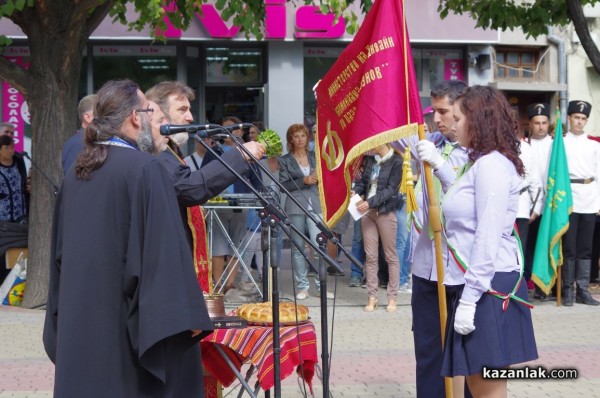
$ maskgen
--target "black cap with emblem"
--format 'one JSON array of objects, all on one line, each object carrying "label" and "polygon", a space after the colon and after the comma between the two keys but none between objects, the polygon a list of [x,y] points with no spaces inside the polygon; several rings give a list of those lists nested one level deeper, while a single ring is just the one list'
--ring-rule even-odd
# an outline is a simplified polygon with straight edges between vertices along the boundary
[{"label": "black cap with emblem", "polygon": [[583,114],[587,117],[589,117],[591,110],[592,106],[589,102],[577,100],[573,100],[575,101],[570,101],[568,105],[568,112],[567,112],[569,116],[574,113],[579,113]]},{"label": "black cap with emblem", "polygon": [[527,108],[527,111],[528,119],[531,119],[536,116],[544,116],[549,117],[550,115],[550,108],[548,104],[546,103],[532,103],[534,104],[530,104]]}]

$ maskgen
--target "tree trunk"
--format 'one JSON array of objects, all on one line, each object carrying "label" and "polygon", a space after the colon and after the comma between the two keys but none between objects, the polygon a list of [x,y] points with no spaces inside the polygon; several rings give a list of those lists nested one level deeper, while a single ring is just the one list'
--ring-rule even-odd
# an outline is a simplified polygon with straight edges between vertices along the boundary
[{"label": "tree trunk", "polygon": [[[29,218],[29,252],[26,290],[22,306],[28,308],[42,307],[46,302],[48,289],[51,239],[51,229],[55,199],[55,189],[52,184],[59,186],[62,181],[61,154],[63,142],[77,130],[77,91],[85,43],[89,34],[85,30],[85,19],[66,11],[68,7],[63,3],[62,10],[50,9],[48,3],[38,4],[34,7],[23,12],[26,26],[21,25],[29,40],[31,56],[31,64],[29,70],[31,85],[24,95],[29,105],[31,115],[32,137],[32,161],[37,167],[31,169],[32,181],[31,204]],[[47,180],[40,171],[44,172],[51,181]]]},{"label": "tree trunk", "polygon": [[0,59],[0,79],[5,80],[22,93],[29,106],[31,116],[32,138],[32,187],[29,220],[29,251],[26,289],[22,307],[35,308],[43,306],[47,302],[52,223],[56,189],[62,182],[61,154],[63,143],[76,131],[78,123],[77,108],[77,93],[84,48],[89,35],[107,15],[116,0],[82,0],[75,2],[71,0],[36,0],[31,7],[27,6],[21,11],[15,11],[7,17],[20,27],[28,38],[31,56],[30,68],[26,71],[5,60]]},{"label": "tree trunk", "polygon": [[75,132],[77,125],[77,90],[82,59],[81,50],[77,48],[70,51],[54,51],[52,46],[44,37],[32,38],[42,44],[32,54],[31,72],[37,84],[27,98],[31,114],[32,136],[32,161],[49,177],[49,182],[35,166],[31,169],[32,181],[31,205],[29,219],[29,251],[27,285],[22,306],[32,308],[45,304],[48,291],[48,284],[50,257],[50,245],[52,218],[55,200],[55,186],[59,186],[62,180],[61,154],[64,141]]},{"label": "tree trunk", "polygon": [[581,44],[596,72],[600,74],[600,52],[590,33],[588,24],[583,12],[582,4],[580,0],[566,0],[568,13],[573,23]]}]

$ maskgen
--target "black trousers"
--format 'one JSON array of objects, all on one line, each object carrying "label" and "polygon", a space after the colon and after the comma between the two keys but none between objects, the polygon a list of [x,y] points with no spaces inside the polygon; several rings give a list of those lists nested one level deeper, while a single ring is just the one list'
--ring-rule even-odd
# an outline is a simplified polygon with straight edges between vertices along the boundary
[{"label": "black trousers", "polygon": [[600,257],[600,216],[596,216],[596,219],[594,232],[592,248],[592,265],[590,281],[593,282],[597,282],[599,278],[599,268],[598,264]]},{"label": "black trousers", "polygon": [[527,250],[529,226],[529,219],[525,218],[517,218],[516,220],[517,228],[521,242],[523,251],[525,264],[524,267],[524,277],[527,281],[531,279],[532,269],[532,261],[527,262]]},{"label": "black trousers", "polygon": [[572,213],[569,217],[569,228],[563,236],[563,256],[565,261],[572,260],[591,260],[594,235],[595,220],[596,216],[595,214]]},{"label": "black trousers", "polygon": [[529,270],[530,277],[533,263],[533,260],[538,233],[541,219],[542,219],[543,215],[540,216],[530,223],[528,229],[527,244],[523,245],[524,251],[525,262],[525,266],[524,270]]},{"label": "black trousers", "polygon": [[[437,286],[437,282],[418,277],[413,275],[412,295],[411,300],[414,342],[416,362],[416,389],[418,398],[445,397],[444,379],[441,375],[441,370],[443,358]],[[461,291],[463,285],[458,286],[446,286],[446,295],[447,311],[450,311],[450,305]],[[470,393],[465,382],[465,397],[471,397]]]}]

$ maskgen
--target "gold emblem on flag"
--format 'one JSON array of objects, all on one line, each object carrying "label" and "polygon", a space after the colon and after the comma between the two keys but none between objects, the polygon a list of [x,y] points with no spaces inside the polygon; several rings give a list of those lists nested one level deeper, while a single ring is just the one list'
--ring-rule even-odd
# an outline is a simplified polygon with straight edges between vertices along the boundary
[{"label": "gold emblem on flag", "polygon": [[322,157],[325,163],[328,170],[332,171],[336,169],[341,166],[344,158],[344,151],[342,143],[340,138],[337,132],[331,130],[331,123],[329,120],[327,123],[327,133],[322,145],[321,151]]}]

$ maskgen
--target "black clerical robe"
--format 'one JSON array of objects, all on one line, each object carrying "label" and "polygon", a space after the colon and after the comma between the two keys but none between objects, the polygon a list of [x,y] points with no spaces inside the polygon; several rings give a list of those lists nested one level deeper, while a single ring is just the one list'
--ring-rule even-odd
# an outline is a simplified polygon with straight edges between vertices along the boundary
[{"label": "black clerical robe", "polygon": [[208,331],[212,328],[201,291],[196,279],[191,256],[178,215],[178,206],[172,182],[156,158],[133,149],[109,146],[107,159],[88,181],[76,179],[73,167],[66,176],[56,203],[53,227],[49,293],[43,338],[46,352],[55,365],[55,397],[203,397],[203,389],[199,341],[200,336],[191,338],[191,329]]},{"label": "black clerical robe", "polygon": [[[204,166],[199,171],[192,171],[187,165],[183,164],[179,157],[172,150],[168,149],[161,153],[158,157],[170,176],[176,192],[180,208],[180,216],[182,220],[190,247],[194,248],[194,235],[189,228],[187,208],[196,205],[202,205],[212,198],[219,195],[226,188],[239,179],[218,160]],[[238,150],[230,150],[221,158],[238,173],[243,176],[247,175],[250,170],[250,165]]]}]

